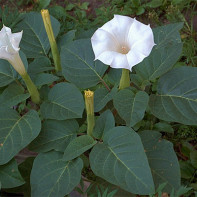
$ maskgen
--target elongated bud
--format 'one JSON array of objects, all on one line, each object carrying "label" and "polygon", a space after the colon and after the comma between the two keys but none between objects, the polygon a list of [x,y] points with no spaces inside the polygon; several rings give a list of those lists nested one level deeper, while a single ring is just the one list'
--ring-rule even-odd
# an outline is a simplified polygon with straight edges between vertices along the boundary
[{"label": "elongated bud", "polygon": [[92,134],[95,123],[94,118],[94,92],[89,90],[88,91],[84,91],[85,99],[85,103],[87,115],[87,134],[93,137],[93,134]]},{"label": "elongated bud", "polygon": [[119,90],[125,89],[126,88],[130,86],[130,70],[126,69],[122,69],[122,73],[119,86]]},{"label": "elongated bud", "polygon": [[60,57],[56,41],[54,35],[51,23],[49,12],[47,9],[43,9],[42,11],[41,9],[41,13],[43,20],[44,24],[50,44],[52,53],[55,66],[56,72],[61,71],[61,68]]}]

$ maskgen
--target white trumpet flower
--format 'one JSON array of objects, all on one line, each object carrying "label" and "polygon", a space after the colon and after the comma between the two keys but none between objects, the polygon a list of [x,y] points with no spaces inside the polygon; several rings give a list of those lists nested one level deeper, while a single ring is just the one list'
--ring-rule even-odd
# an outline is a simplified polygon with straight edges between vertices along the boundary
[{"label": "white trumpet flower", "polygon": [[10,28],[5,26],[4,25],[0,32],[0,59],[4,59],[10,62],[10,63],[14,68],[20,75],[24,75],[26,73],[25,68],[19,56],[19,50],[20,50],[19,46],[22,36],[23,31],[16,33],[12,33]]},{"label": "white trumpet flower", "polygon": [[146,25],[140,22],[135,19],[125,16],[118,15],[114,15],[114,18],[105,24],[95,32],[91,39],[93,50],[95,55],[95,59],[97,59],[101,61],[105,64],[109,65],[113,68],[122,68],[126,69],[131,70],[133,66],[143,61],[143,59],[149,55],[152,49],[155,44],[154,42],[154,38],[152,30],[149,25]]},{"label": "white trumpet flower", "polygon": [[12,33],[10,28],[9,28],[4,25],[0,32],[0,59],[4,59],[8,61],[21,76],[24,81],[31,96],[33,102],[38,104],[40,102],[40,98],[39,93],[36,87],[29,76],[20,57],[19,52],[20,49],[19,46],[22,36],[23,31],[16,33]]}]

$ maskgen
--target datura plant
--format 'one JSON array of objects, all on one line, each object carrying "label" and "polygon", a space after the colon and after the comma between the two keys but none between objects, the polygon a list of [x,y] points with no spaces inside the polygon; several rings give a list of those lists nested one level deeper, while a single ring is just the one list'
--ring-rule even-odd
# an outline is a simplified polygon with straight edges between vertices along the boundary
[{"label": "datura plant", "polygon": [[[21,194],[27,197],[63,197],[67,195],[72,196],[72,191],[81,192],[80,196],[96,196],[101,188],[117,197],[123,196],[158,195],[158,190],[167,193],[176,193],[181,187],[181,176],[179,162],[172,143],[166,137],[173,134],[173,124],[197,126],[197,68],[176,64],[181,56],[182,46],[179,30],[183,27],[183,23],[176,23],[153,28],[127,16],[115,15],[113,19],[97,29],[93,35],[90,31],[80,32],[71,31],[64,34],[60,29],[61,25],[57,19],[49,15],[48,10],[42,10],[41,13],[33,12],[25,13],[21,19],[12,26],[13,34],[10,28],[4,26],[0,33],[0,142],[0,186],[2,195],[12,192]],[[195,162],[190,164],[196,170]]]}]

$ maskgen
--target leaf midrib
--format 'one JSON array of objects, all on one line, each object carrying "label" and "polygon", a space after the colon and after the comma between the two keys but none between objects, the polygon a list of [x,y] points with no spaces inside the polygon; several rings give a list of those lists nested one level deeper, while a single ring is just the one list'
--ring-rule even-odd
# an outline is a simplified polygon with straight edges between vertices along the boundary
[{"label": "leaf midrib", "polygon": [[197,99],[193,99],[189,98],[176,95],[157,95],[155,96],[166,97],[173,97],[181,99],[183,99],[194,102],[197,102]]},{"label": "leaf midrib", "polygon": [[143,182],[142,182],[140,178],[139,180],[139,176],[138,178],[133,171],[129,168],[127,166],[123,161],[119,159],[119,158],[116,154],[113,150],[111,150],[113,149],[108,146],[109,149],[121,164],[128,169],[129,172],[140,182],[147,188],[149,188],[148,185],[147,185]]},{"label": "leaf midrib", "polygon": [[72,51],[65,47],[66,50],[74,56],[80,60],[86,65],[88,66],[88,68],[92,70],[102,82],[104,80],[102,78],[91,66],[78,55],[72,52]]}]

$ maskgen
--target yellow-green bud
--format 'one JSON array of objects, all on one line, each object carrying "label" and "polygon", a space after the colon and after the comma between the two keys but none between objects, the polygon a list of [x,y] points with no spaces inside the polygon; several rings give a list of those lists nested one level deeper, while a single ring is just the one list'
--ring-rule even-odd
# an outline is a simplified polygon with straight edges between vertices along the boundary
[{"label": "yellow-green bud", "polygon": [[54,35],[51,23],[49,12],[47,9],[43,9],[42,8],[41,13],[43,20],[46,32],[47,32],[47,34],[50,44],[52,53],[55,66],[56,71],[61,71],[61,68],[60,57],[56,41]]}]

